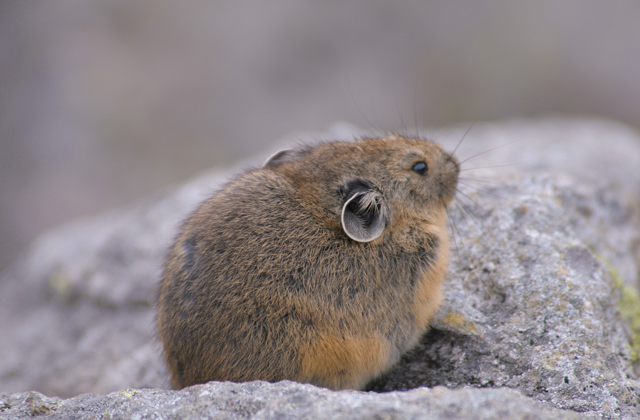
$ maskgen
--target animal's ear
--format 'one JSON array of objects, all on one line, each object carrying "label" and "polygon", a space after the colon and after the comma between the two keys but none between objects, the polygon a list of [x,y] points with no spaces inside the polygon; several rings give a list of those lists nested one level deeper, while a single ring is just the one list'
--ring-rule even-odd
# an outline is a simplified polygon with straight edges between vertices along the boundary
[{"label": "animal's ear", "polygon": [[269,157],[263,164],[263,168],[274,168],[278,166],[294,155],[294,149],[284,149],[276,152]]},{"label": "animal's ear", "polygon": [[372,241],[380,236],[384,230],[388,221],[388,209],[381,194],[373,189],[367,187],[359,181],[356,186],[347,189],[345,196],[346,200],[342,208],[341,221],[344,232],[352,239],[358,242],[368,242]]}]

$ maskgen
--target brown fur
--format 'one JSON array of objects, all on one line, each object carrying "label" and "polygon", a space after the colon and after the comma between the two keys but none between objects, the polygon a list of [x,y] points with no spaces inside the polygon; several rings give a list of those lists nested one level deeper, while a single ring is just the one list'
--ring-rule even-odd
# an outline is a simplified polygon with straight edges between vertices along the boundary
[{"label": "brown fur", "polygon": [[[456,160],[429,141],[394,136],[379,139],[367,139],[354,142],[335,142],[303,147],[280,155],[263,168],[253,169],[232,180],[206,202],[187,220],[168,256],[160,288],[157,325],[174,386],[178,388],[211,380],[249,381],[258,379],[270,381],[289,379],[337,389],[360,388],[398,361],[401,355],[417,343],[441,301],[441,287],[447,263],[449,243],[445,208],[454,196],[459,168]],[[356,181],[383,197],[386,227],[380,236],[368,242],[357,242],[345,234],[340,217],[346,193]],[[412,170],[413,164],[424,160],[429,167],[425,177]]]}]

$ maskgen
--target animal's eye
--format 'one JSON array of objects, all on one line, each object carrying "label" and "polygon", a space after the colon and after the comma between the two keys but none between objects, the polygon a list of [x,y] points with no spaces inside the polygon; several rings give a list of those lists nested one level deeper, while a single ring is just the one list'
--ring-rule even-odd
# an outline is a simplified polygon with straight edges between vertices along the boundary
[{"label": "animal's eye", "polygon": [[427,173],[428,168],[426,162],[421,161],[416,163],[412,166],[412,170],[421,175],[426,175]]}]

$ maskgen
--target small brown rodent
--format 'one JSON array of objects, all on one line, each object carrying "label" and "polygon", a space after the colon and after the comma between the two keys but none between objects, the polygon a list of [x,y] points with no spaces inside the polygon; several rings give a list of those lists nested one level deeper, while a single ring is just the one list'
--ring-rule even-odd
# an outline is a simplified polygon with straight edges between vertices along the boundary
[{"label": "small brown rodent", "polygon": [[160,289],[157,324],[174,387],[179,388],[212,380],[246,381],[253,380],[277,381],[288,379],[335,389],[360,389],[398,361],[401,355],[417,343],[441,301],[441,288],[449,253],[449,235],[446,223],[446,207],[454,197],[459,171],[458,160],[430,141],[391,135],[385,138],[365,139],[352,142],[329,142],[276,153],[260,168],[249,170],[227,183],[219,192],[204,202],[186,222],[167,258]]}]

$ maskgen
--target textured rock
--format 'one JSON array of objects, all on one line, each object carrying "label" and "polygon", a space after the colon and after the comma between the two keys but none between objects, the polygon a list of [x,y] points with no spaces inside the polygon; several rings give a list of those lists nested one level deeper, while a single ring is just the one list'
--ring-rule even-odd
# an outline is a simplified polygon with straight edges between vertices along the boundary
[{"label": "textured rock", "polygon": [[[480,386],[507,386],[559,407],[582,411],[604,411],[611,415],[618,413],[640,416],[640,387],[632,370],[627,346],[628,338],[617,306],[619,295],[608,268],[593,252],[572,225],[570,216],[578,213],[577,204],[584,204],[571,179],[542,175],[525,175],[503,180],[503,185],[486,189],[488,193],[501,195],[506,205],[498,207],[482,194],[474,197],[468,215],[454,214],[460,256],[453,258],[452,276],[447,285],[447,298],[434,329],[422,341],[421,346],[405,358],[374,390],[408,389],[418,385],[458,387],[465,384]],[[592,217],[602,214],[611,214],[621,203],[615,200],[605,201],[587,200]],[[586,187],[588,191],[587,197],[599,198],[605,192],[596,187]],[[613,225],[608,234],[618,236]]]},{"label": "textured rock", "polygon": [[407,392],[380,394],[352,391],[334,392],[313,386],[284,381],[276,384],[257,382],[243,384],[227,383],[212,383],[193,387],[177,392],[154,390],[126,390],[105,396],[86,394],[67,400],[46,397],[36,392],[0,395],[0,417],[25,419],[47,414],[47,419],[94,418],[157,418],[190,419],[212,418],[219,419],[373,419],[497,419],[564,419],[568,420],[584,418],[577,413],[553,409],[506,388],[487,390],[468,389],[451,390],[441,387],[430,389],[422,388]]},{"label": "textured rock", "polygon": [[[421,386],[476,387],[510,387],[551,407],[564,408],[608,418],[635,418],[640,416],[640,387],[638,383],[640,316],[637,295],[640,273],[640,225],[638,218],[640,195],[640,135],[625,126],[600,120],[543,120],[474,125],[456,153],[462,159],[483,153],[464,163],[457,205],[450,212],[456,240],[445,290],[445,301],[432,331],[389,374],[369,385],[372,390],[408,389]],[[104,393],[132,387],[168,388],[168,382],[153,333],[153,304],[162,257],[181,219],[224,180],[224,175],[216,171],[162,196],[154,197],[132,209],[74,223],[40,238],[21,262],[3,274],[0,285],[0,332],[0,391],[17,392],[33,390],[66,398],[85,392]],[[379,398],[381,405],[371,404],[383,412],[408,395],[444,394],[462,410],[469,392],[479,400],[519,405],[523,396],[504,389],[462,390],[458,393],[441,389],[389,394],[336,393],[298,385],[296,395],[310,394],[303,401],[328,398]],[[190,400],[196,392],[136,391],[147,404],[163,404],[156,397]],[[466,127],[425,134],[452,150],[465,133]],[[330,133],[306,138],[350,138],[357,129],[340,124]],[[81,396],[118,407],[123,394],[102,397]],[[212,384],[216,394],[231,388],[249,393],[251,383],[239,388]],[[45,400],[73,410],[74,400]],[[27,395],[6,397],[23,408]],[[31,393],[31,402],[42,397]]]}]

